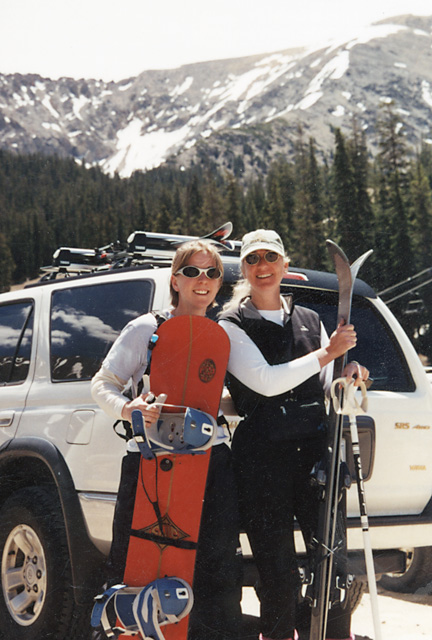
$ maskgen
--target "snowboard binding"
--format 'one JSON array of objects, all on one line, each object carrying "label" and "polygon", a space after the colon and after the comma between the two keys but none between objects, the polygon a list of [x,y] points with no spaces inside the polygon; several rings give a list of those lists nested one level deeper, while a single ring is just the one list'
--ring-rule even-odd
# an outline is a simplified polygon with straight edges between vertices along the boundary
[{"label": "snowboard binding", "polygon": [[148,460],[152,459],[158,454],[174,453],[189,454],[202,453],[212,446],[217,434],[217,423],[212,416],[202,411],[188,407],[174,407],[184,409],[181,413],[161,413],[159,420],[149,427],[145,427],[142,414],[139,410],[132,411],[132,426],[133,434],[143,457]]},{"label": "snowboard binding", "polygon": [[[102,594],[96,597],[92,613],[91,622],[92,627],[96,628],[101,625],[108,638],[117,638],[123,634],[132,635],[140,634],[143,640],[165,640],[161,628],[165,625],[179,622],[183,618],[190,613],[193,605],[193,592],[188,583],[178,577],[166,577],[155,580],[143,588],[128,587],[124,584],[118,584],[111,587]],[[108,613],[115,615],[117,624],[111,624]],[[110,606],[113,611],[109,611]]]}]

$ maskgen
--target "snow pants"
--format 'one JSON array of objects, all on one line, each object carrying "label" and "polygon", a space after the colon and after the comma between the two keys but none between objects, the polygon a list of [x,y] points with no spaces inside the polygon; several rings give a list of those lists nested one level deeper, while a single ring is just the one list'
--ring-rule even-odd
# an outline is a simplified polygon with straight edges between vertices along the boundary
[{"label": "snow pants", "polygon": [[[212,448],[209,466],[197,551],[193,588],[194,596],[194,604],[189,620],[188,640],[239,640],[241,623],[242,558],[239,549],[239,533],[238,504],[230,449],[226,444],[220,444]],[[108,563],[108,571],[111,584],[118,579],[122,581],[126,561],[140,461],[140,453],[128,453],[123,460],[121,477],[113,525],[113,540]]]},{"label": "snow pants", "polygon": [[[317,527],[319,505],[317,492],[310,484],[310,473],[315,463],[322,458],[325,447],[325,439],[321,437],[273,442],[264,440],[265,427],[259,424],[260,430],[249,424],[241,423],[234,434],[232,450],[234,467],[238,485],[241,525],[248,535],[260,579],[257,592],[261,605],[261,631],[264,636],[276,640],[294,637],[294,628],[298,631],[302,640],[309,637],[310,609],[308,604],[300,601],[300,580],[294,540],[294,517],[299,523],[307,548]],[[333,606],[329,613],[327,638],[348,638],[350,634],[350,607]]]}]

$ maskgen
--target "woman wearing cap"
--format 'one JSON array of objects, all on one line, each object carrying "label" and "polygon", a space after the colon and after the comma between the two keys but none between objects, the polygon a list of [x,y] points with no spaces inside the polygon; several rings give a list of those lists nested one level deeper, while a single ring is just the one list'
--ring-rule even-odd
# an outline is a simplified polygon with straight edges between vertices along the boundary
[{"label": "woman wearing cap", "polygon": [[[222,282],[223,270],[221,258],[214,245],[209,242],[198,240],[183,244],[176,252],[172,264],[170,286],[172,307],[159,315],[159,324],[156,315],[148,313],[137,318],[126,326],[111,348],[99,371],[92,380],[92,394],[95,400],[111,417],[130,422],[132,411],[137,408],[142,412],[146,425],[152,424],[159,417],[159,410],[152,405],[147,393],[138,393],[138,385],[146,371],[149,341],[162,320],[181,315],[205,316],[207,311],[213,304]],[[219,425],[217,440],[211,452],[196,560],[194,582],[194,605],[190,617],[188,639],[193,640],[237,640],[239,636],[241,587],[240,559],[237,553],[238,543],[237,498],[226,429]],[[107,565],[107,579],[110,585],[122,582],[130,533],[140,458],[138,447],[132,438],[127,445],[128,452],[124,458],[113,526],[113,541]],[[123,392],[129,379],[133,382],[134,397],[131,401]],[[94,637],[102,637],[99,629]]]},{"label": "woman wearing cap", "polygon": [[[243,236],[241,252],[241,266],[244,279],[237,286],[232,299],[224,308],[220,322],[230,337],[231,349],[228,367],[228,386],[237,411],[243,418],[235,432],[232,445],[233,457],[239,492],[240,516],[250,542],[260,577],[259,595],[261,604],[261,640],[292,639],[305,630],[310,612],[301,621],[297,605],[300,585],[294,542],[294,517],[298,520],[308,549],[317,523],[318,501],[310,482],[310,473],[314,464],[322,458],[325,445],[325,411],[324,396],[331,383],[333,361],[356,345],[356,334],[352,325],[340,325],[329,339],[317,314],[309,309],[293,305],[292,299],[280,297],[280,283],[289,263],[280,236],[272,230],[260,229]],[[329,617],[328,638],[350,638],[350,613],[334,607]],[[367,379],[368,371],[355,362],[346,367],[344,374],[349,378]]]}]

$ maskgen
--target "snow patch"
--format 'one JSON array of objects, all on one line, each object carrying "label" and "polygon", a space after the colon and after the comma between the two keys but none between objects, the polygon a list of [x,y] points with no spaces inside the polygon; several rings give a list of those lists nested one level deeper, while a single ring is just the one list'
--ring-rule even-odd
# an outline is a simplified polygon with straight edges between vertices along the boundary
[{"label": "snow patch", "polygon": [[86,104],[90,102],[90,100],[84,96],[83,97],[82,95],[78,98],[74,96],[72,98],[72,112],[74,116],[78,119],[82,120],[81,114],[80,113],[82,109]]},{"label": "snow patch", "polygon": [[46,96],[42,101],[42,105],[50,112],[52,116],[58,119],[60,119],[60,114],[54,108],[51,103],[49,96]]},{"label": "snow patch", "polygon": [[17,107],[18,108],[23,107],[34,106],[34,102],[26,92],[24,92],[24,95],[16,93],[13,93],[13,98]]},{"label": "snow patch", "polygon": [[417,29],[413,29],[413,33],[418,36],[421,36],[430,37],[431,34],[423,30],[416,28]]},{"label": "snow patch", "polygon": [[337,80],[343,77],[343,76],[349,67],[349,52],[346,50],[342,50],[325,64],[317,75],[311,80],[303,98],[296,106],[296,109],[306,110],[315,104],[323,95],[321,88],[326,79]]},{"label": "snow patch", "polygon": [[345,114],[345,109],[342,105],[338,105],[335,110],[332,111],[331,114],[332,115],[336,117],[343,117]]},{"label": "snow patch", "polygon": [[407,65],[405,63],[399,62],[395,62],[394,65],[395,67],[400,68],[407,68]]},{"label": "snow patch", "polygon": [[214,105],[204,119],[208,120],[218,111],[224,108],[227,103],[232,102],[237,103],[237,112],[240,116],[246,111],[251,101],[258,96],[270,85],[283,75],[288,73],[291,68],[295,66],[298,56],[282,54],[276,54],[267,56],[256,63],[254,68],[240,75],[229,74],[225,84],[221,85],[219,81],[214,83],[212,89],[208,89],[203,92],[210,101],[214,101]]},{"label": "snow patch", "polygon": [[194,80],[193,76],[188,76],[180,86],[176,86],[169,95],[174,98],[179,96],[186,92],[192,85]]},{"label": "snow patch", "polygon": [[324,94],[320,91],[319,91],[312,93],[308,94],[299,102],[295,105],[295,109],[305,110],[309,108],[315,104]]},{"label": "snow patch", "polygon": [[129,82],[123,85],[119,85],[118,87],[119,91],[125,91],[132,87],[133,83],[134,82]]},{"label": "snow patch", "polygon": [[352,96],[351,92],[345,91],[344,92],[343,90],[342,95],[347,101],[351,101],[350,100]]},{"label": "snow patch", "polygon": [[121,177],[128,177],[137,169],[149,169],[159,166],[166,158],[172,149],[184,144],[190,134],[190,127],[186,125],[174,131],[166,131],[162,129],[148,133],[142,133],[142,121],[134,117],[125,128],[117,133],[117,151],[113,156],[102,163],[103,169],[112,174],[117,171]]},{"label": "snow patch", "polygon": [[422,97],[428,106],[432,108],[432,94],[431,90],[430,83],[423,79],[422,84]]},{"label": "snow patch", "polygon": [[51,130],[55,131],[59,133],[61,132],[61,129],[59,125],[55,123],[53,123],[43,122],[41,126],[47,130]]},{"label": "snow patch", "polygon": [[349,50],[359,44],[366,44],[371,41],[378,38],[384,38],[397,33],[400,31],[406,31],[409,29],[402,25],[398,25],[390,23],[385,24],[378,24],[362,27],[359,33],[347,43],[346,40],[346,36],[343,34],[339,37],[332,40],[329,47],[326,52],[328,54],[340,47],[343,47]]},{"label": "snow patch", "polygon": [[272,117],[268,117],[266,120],[267,123],[273,119],[274,119],[282,117],[286,114],[294,110],[295,106],[294,104],[290,104],[284,109],[278,113],[274,114],[274,116]]}]

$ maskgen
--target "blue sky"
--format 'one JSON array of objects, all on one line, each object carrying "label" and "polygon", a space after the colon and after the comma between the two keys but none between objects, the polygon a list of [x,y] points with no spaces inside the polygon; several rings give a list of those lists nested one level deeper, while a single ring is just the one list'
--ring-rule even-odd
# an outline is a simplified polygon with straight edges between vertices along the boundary
[{"label": "blue sky", "polygon": [[276,51],[298,46],[321,44],[332,38],[351,37],[360,26],[400,14],[432,15],[432,0],[310,0],[216,0],[212,2],[199,0],[87,0],[7,0],[0,13],[0,73],[34,73],[54,79],[63,76],[119,80],[136,75],[144,70],[172,68],[189,63]]}]

